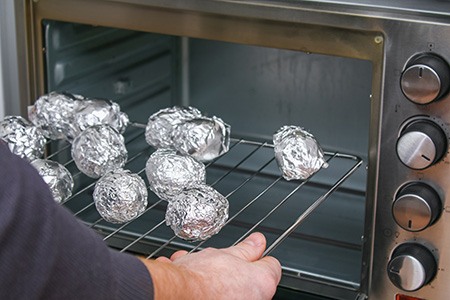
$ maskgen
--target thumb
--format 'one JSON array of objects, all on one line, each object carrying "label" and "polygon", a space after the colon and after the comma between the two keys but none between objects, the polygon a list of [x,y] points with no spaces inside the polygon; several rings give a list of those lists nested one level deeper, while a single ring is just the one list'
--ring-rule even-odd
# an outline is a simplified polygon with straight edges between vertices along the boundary
[{"label": "thumb", "polygon": [[266,240],[263,234],[259,233],[260,232],[255,232],[250,235],[241,242],[234,246],[224,249],[228,253],[251,262],[255,261],[260,259],[266,247]]}]

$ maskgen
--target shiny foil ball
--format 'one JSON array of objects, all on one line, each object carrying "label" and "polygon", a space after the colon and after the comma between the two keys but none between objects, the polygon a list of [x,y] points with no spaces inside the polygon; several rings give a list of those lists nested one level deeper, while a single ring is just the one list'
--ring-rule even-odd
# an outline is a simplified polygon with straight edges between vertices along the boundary
[{"label": "shiny foil ball", "polygon": [[123,133],[127,127],[129,120],[128,115],[120,110],[120,106],[116,103],[108,100],[98,99],[90,99],[88,98],[81,101],[77,101],[77,105],[75,107],[74,119],[75,137],[87,128],[96,125],[106,124],[117,130],[119,133]]},{"label": "shiny foil ball", "polygon": [[147,206],[147,201],[148,193],[144,181],[139,175],[131,173],[129,170],[117,169],[116,170],[108,173],[101,177],[96,183],[93,195],[94,202],[97,210],[103,219],[112,223],[126,223],[140,216],[145,210]]},{"label": "shiny foil ball", "polygon": [[64,166],[59,163],[55,161],[42,159],[35,159],[31,163],[38,171],[38,172],[49,187],[53,196],[54,200],[59,203],[63,202],[71,196],[74,185],[74,182],[71,174]]},{"label": "shiny foil ball", "polygon": [[0,138],[6,142],[11,152],[29,161],[42,157],[45,150],[46,139],[41,130],[36,127],[22,117],[18,116],[6,116],[0,123]]},{"label": "shiny foil ball", "polygon": [[283,177],[287,180],[298,179],[303,180],[308,178],[314,174],[319,170],[328,166],[324,158],[324,153],[314,136],[302,128],[297,126],[283,126],[273,135],[274,148],[274,152],[277,164],[282,173]]},{"label": "shiny foil ball", "polygon": [[225,224],[228,218],[229,204],[228,200],[215,189],[207,185],[196,185],[186,189],[181,192],[174,198],[168,204],[165,217],[166,224],[171,227],[175,234],[182,239],[193,241],[201,240],[205,240],[218,233]]},{"label": "shiny foil ball", "polygon": [[76,129],[74,126],[74,115],[77,101],[84,99],[83,96],[66,93],[51,92],[51,93],[42,96],[37,99],[34,104],[28,107],[28,118],[35,126],[41,129],[46,137],[53,140],[63,139],[71,141],[74,139],[77,134]]},{"label": "shiny foil ball", "polygon": [[123,136],[108,125],[96,125],[88,128],[75,138],[72,145],[71,153],[76,165],[81,172],[92,178],[98,178],[110,171],[123,167],[127,161],[128,153],[125,145]]},{"label": "shiny foil ball", "polygon": [[145,138],[148,144],[156,148],[166,148],[172,146],[172,133],[176,126],[187,120],[203,116],[198,109],[191,107],[174,106],[169,108],[162,109],[155,113],[149,117],[145,132]]},{"label": "shiny foil ball", "polygon": [[169,201],[184,189],[193,185],[198,184],[205,183],[206,179],[206,170],[204,164],[189,156],[178,154],[175,150],[169,149],[157,149],[149,158],[146,164],[146,173],[150,189],[160,198]]},{"label": "shiny foil ball", "polygon": [[173,145],[175,149],[184,154],[193,156],[196,159],[202,162],[208,162],[228,152],[230,141],[230,126],[224,122],[220,118],[214,117],[210,118],[204,117],[192,119],[179,124],[172,134]]}]

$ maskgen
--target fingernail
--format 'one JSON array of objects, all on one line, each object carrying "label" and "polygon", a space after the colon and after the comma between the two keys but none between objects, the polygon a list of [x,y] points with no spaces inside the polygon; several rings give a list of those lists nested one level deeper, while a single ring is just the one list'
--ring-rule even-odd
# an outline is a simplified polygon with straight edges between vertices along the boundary
[{"label": "fingernail", "polygon": [[248,236],[243,242],[250,245],[254,247],[257,247],[261,245],[262,243],[262,239],[261,239],[255,234],[251,234],[253,235]]}]

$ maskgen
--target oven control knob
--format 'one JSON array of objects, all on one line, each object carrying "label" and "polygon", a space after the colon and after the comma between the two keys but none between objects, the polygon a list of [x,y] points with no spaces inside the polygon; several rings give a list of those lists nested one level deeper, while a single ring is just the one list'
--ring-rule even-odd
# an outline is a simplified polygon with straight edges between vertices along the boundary
[{"label": "oven control knob", "polygon": [[398,225],[402,227],[403,229],[414,232],[423,230],[434,223],[440,215],[442,208],[442,202],[438,193],[431,187],[427,184],[419,182],[414,182],[402,187],[397,194],[393,204],[392,210],[394,218]]},{"label": "oven control knob", "polygon": [[393,284],[397,287],[405,291],[415,291],[427,284],[433,279],[437,271],[437,263],[435,257],[427,247],[417,243],[406,243],[397,247],[394,251],[387,267],[388,276]]},{"label": "oven control knob", "polygon": [[405,96],[410,100],[418,104],[426,104],[438,100],[447,94],[450,88],[450,68],[446,61],[440,57],[429,53],[425,53],[413,58],[407,65],[401,76],[401,88]]},{"label": "oven control knob", "polygon": [[408,167],[419,170],[424,169],[439,161],[443,157],[447,150],[447,138],[445,133],[442,128],[431,120],[423,119],[418,119],[407,124],[402,131],[397,142],[397,153],[400,160]]}]

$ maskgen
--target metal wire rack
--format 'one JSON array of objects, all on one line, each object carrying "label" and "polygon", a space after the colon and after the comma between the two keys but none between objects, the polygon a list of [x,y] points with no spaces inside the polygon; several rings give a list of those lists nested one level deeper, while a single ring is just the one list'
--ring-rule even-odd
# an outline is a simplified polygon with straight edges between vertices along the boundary
[{"label": "metal wire rack", "polygon": [[[102,219],[96,210],[92,197],[96,181],[79,172],[70,156],[70,145],[62,142],[52,142],[49,146],[49,154],[46,158],[59,161],[72,172],[75,182],[74,194],[62,204],[66,207],[84,223],[98,232],[109,245],[122,251],[132,252],[152,258],[162,255],[170,255],[174,250],[184,249],[192,252],[207,247],[226,247],[237,243],[254,231],[263,231],[267,236],[269,245],[264,255],[269,254],[296,230],[332,193],[339,189],[346,191],[344,183],[362,164],[362,159],[356,156],[337,152],[325,152],[329,167],[320,171],[305,181],[287,181],[283,179],[276,165],[273,153],[273,145],[266,142],[258,142],[245,139],[236,139],[232,138],[229,152],[206,165],[207,173],[207,183],[227,197],[230,203],[230,216],[224,228],[216,235],[205,241],[197,242],[187,242],[175,236],[169,227],[165,226],[165,216],[166,202],[160,199],[149,190],[149,203],[144,213],[134,220],[120,225],[108,223]],[[124,168],[138,174],[148,183],[145,174],[145,162],[154,150],[145,143],[143,128],[133,126],[125,136],[129,158]],[[289,206],[291,201],[295,203],[295,209]],[[285,266],[285,270],[290,270],[290,266]],[[343,247],[355,247],[350,244]],[[300,202],[301,209],[297,208]]]}]

